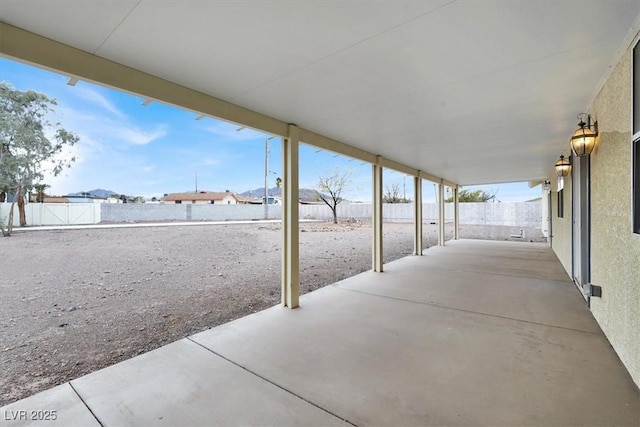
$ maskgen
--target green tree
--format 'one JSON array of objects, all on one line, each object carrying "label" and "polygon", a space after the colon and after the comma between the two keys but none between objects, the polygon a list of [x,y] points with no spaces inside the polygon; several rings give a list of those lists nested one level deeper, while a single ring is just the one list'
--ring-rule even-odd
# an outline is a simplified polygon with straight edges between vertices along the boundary
[{"label": "green tree", "polygon": [[33,187],[36,191],[36,202],[38,203],[42,203],[44,202],[45,194],[45,190],[50,187],[49,186],[49,185],[41,183],[37,184],[34,184]]},{"label": "green tree", "polygon": [[[460,203],[483,203],[493,199],[495,199],[495,193],[493,194],[488,193],[482,190],[468,191],[470,190],[460,190],[458,197]],[[453,202],[453,196],[448,197],[450,198],[445,199],[445,202],[449,203]]]},{"label": "green tree", "polygon": [[[14,198],[11,206],[6,230],[0,220],[0,226],[3,236],[11,235],[13,227],[13,213],[15,204],[18,204],[21,226],[26,226],[26,218],[24,208],[25,196],[35,183],[44,179],[46,171],[56,176],[75,161],[75,157],[61,157],[64,148],[75,145],[80,139],[77,135],[61,127],[60,123],[51,122],[49,118],[54,111],[53,106],[57,105],[56,101],[43,94],[30,90],[24,92],[13,88],[10,84],[2,82],[0,86],[0,189],[7,188],[13,192]],[[52,136],[48,139],[47,134]]]},{"label": "green tree", "polygon": [[350,172],[336,169],[331,174],[320,176],[318,184],[318,197],[331,209],[333,216],[333,223],[338,224],[337,215],[337,206],[343,201],[342,194],[345,188],[350,182]]}]

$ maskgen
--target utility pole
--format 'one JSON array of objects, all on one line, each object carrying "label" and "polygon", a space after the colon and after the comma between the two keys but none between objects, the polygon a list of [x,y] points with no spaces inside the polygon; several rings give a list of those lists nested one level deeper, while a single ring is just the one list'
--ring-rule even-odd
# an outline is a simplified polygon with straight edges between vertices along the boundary
[{"label": "utility pole", "polygon": [[403,176],[403,203],[406,203],[407,199],[406,198],[406,176],[407,175]]},{"label": "utility pole", "polygon": [[268,162],[269,142],[269,138],[265,138],[265,162],[264,185],[264,219],[267,220],[268,218],[268,189],[267,185],[268,175]]},{"label": "utility pole", "polygon": [[269,146],[269,141],[275,137],[269,137],[265,139],[265,161],[264,184],[264,219],[267,220],[268,218],[268,206],[269,202],[268,195],[268,174],[269,170],[268,168]]}]

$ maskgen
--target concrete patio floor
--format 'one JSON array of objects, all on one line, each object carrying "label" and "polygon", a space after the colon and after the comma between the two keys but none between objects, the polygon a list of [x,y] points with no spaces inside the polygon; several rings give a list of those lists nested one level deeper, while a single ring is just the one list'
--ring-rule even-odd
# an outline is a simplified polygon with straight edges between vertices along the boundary
[{"label": "concrete patio floor", "polygon": [[32,419],[54,410],[56,419],[45,425],[84,426],[200,425],[411,426],[440,425],[640,425],[640,393],[552,251],[545,244],[463,240],[428,249],[423,257],[409,257],[387,264],[385,274],[367,272],[303,296],[297,310],[274,307],[198,334],[1,408],[1,425],[12,426],[43,423]]}]

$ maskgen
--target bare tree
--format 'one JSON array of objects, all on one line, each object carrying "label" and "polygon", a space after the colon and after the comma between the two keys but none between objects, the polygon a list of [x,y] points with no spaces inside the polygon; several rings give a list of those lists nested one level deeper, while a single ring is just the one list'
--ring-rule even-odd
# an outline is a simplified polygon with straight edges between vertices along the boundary
[{"label": "bare tree", "polygon": [[343,200],[342,193],[345,188],[350,182],[350,177],[351,173],[348,171],[342,171],[335,169],[331,174],[320,176],[319,181],[317,186],[318,190],[318,196],[332,211],[334,224],[338,224],[337,215],[337,207]]},{"label": "bare tree", "polygon": [[[460,203],[470,202],[473,203],[483,203],[487,202],[491,200],[496,200],[497,191],[492,192],[494,193],[489,193],[482,190],[477,190],[473,191],[467,190],[461,190],[458,195],[458,199]],[[449,203],[453,202],[453,195],[445,200],[445,202]]]},{"label": "bare tree", "polygon": [[383,203],[410,203],[411,200],[401,195],[400,184],[395,183],[390,186],[385,187],[383,198]]}]

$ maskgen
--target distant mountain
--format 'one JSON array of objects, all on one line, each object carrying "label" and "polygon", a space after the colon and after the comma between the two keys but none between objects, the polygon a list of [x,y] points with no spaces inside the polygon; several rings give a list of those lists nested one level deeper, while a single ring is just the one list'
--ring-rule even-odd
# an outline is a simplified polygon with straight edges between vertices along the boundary
[{"label": "distant mountain", "polygon": [[[318,200],[318,193],[315,189],[311,189],[299,188],[299,195],[302,200],[310,201],[314,201]],[[249,197],[260,198],[264,197],[264,187],[260,187],[253,190],[246,191],[239,194],[242,196]],[[274,187],[268,189],[268,196],[282,196],[282,188]]]},{"label": "distant mountain", "polygon": [[[249,190],[239,194],[242,195],[240,196],[259,198],[264,196],[264,187],[260,187],[253,190]],[[274,187],[270,188],[268,188],[268,196],[281,196],[282,188]]]},{"label": "distant mountain", "polygon": [[80,192],[67,194],[70,196],[84,196],[86,192],[87,193],[91,196],[95,197],[106,198],[111,195],[116,194],[120,194],[110,190],[100,189],[95,189],[85,192]]},{"label": "distant mountain", "polygon": [[319,201],[318,191],[313,189],[306,189],[302,188],[300,189],[299,190],[299,195],[300,199],[307,201]]}]

